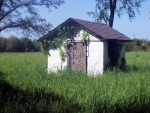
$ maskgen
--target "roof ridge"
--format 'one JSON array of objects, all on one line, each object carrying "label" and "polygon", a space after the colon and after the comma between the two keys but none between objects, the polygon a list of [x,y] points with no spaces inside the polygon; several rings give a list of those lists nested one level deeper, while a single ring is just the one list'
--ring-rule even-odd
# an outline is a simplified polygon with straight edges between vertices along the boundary
[{"label": "roof ridge", "polygon": [[[49,37],[51,37],[52,34],[56,32],[57,32],[58,29],[57,28],[62,25],[67,25],[69,22],[69,25],[73,24],[75,21],[75,23],[80,25],[84,28],[88,30],[92,33],[93,33],[97,36],[107,40],[120,40],[127,41],[131,41],[131,39],[118,31],[119,30],[114,29],[107,25],[103,23],[91,21],[85,20],[74,18],[70,18],[68,19],[64,22],[62,23],[52,30],[47,34],[39,39],[39,41]],[[74,21],[73,23],[71,22]]]},{"label": "roof ridge", "polygon": [[92,21],[80,19],[70,17],[69,19],[71,19],[76,21],[76,20],[88,22],[98,24],[103,24],[109,26],[107,24],[99,22]]}]

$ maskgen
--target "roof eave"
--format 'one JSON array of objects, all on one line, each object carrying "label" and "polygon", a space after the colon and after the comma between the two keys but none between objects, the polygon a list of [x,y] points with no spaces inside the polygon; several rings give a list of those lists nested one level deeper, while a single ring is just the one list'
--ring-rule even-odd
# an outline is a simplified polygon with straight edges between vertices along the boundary
[{"label": "roof eave", "polygon": [[127,42],[132,42],[134,40],[128,39],[105,39],[108,41],[114,41]]},{"label": "roof eave", "polygon": [[49,32],[49,33],[38,39],[39,42],[42,42],[43,40],[48,38],[49,39],[53,39],[55,35],[56,35],[58,31],[58,27],[61,26],[79,24],[83,29],[87,30],[96,36],[98,39],[103,40],[109,40],[107,41],[112,40],[117,40],[123,42],[129,42],[133,41],[129,38],[125,36],[122,36],[117,38],[117,37],[113,39],[112,37],[112,39],[105,37],[101,36],[90,29],[83,24],[79,22],[75,19],[74,18],[70,18],[66,20],[66,21],[59,25],[55,28]]},{"label": "roof eave", "polygon": [[[49,37],[54,33],[58,31],[58,27],[60,26],[64,26],[66,24],[70,21],[72,20],[77,23],[76,21],[75,21],[71,18],[68,19],[64,22],[59,25],[47,34],[37,40],[40,42]],[[51,38],[50,37],[50,39],[51,39]]]}]

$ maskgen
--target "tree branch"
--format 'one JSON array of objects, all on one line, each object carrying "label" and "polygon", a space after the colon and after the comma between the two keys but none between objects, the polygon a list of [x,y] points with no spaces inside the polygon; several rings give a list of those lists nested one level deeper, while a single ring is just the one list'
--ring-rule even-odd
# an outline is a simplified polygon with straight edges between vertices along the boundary
[{"label": "tree branch", "polygon": [[28,4],[21,4],[15,7],[11,10],[5,13],[0,19],[0,22],[2,20],[9,14],[18,8],[22,6],[27,5]]},{"label": "tree branch", "polygon": [[[42,3],[32,3],[26,2],[28,3],[21,4],[15,7],[9,11],[7,12],[3,15],[2,16],[0,19],[0,22],[2,20],[9,14],[18,8],[24,6],[34,6],[32,5],[38,6],[49,5],[53,5],[55,3],[48,3],[50,4]],[[2,5],[1,2],[3,2],[3,0],[0,1],[0,6]],[[0,7],[0,8],[1,8],[2,7]]]},{"label": "tree branch", "polygon": [[4,0],[0,0],[0,12],[1,10]]},{"label": "tree branch", "polygon": [[[64,3],[64,0],[0,0],[0,32],[2,32],[4,30],[11,29],[9,30],[17,29],[16,32],[21,30],[21,31],[23,34],[31,36],[35,34],[35,35],[40,36],[38,35],[43,35],[48,32],[51,28],[51,26],[50,24],[46,22],[46,20],[41,18],[39,12],[38,13],[39,7],[39,6],[43,6],[47,8],[48,10],[52,8],[51,7],[57,8],[62,4]],[[22,14],[25,13],[27,14]]]},{"label": "tree branch", "polygon": [[21,27],[22,29],[21,25],[17,24],[19,25],[11,25],[5,26],[1,28],[0,27],[0,32],[8,28],[14,28]]}]

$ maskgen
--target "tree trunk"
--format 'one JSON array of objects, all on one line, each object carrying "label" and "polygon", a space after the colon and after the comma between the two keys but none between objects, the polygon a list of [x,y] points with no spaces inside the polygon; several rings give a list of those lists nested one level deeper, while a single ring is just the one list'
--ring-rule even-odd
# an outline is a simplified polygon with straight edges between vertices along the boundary
[{"label": "tree trunk", "polygon": [[110,13],[109,26],[112,27],[113,27],[114,16],[116,7],[116,1],[118,0],[110,0]]},{"label": "tree trunk", "polygon": [[3,3],[3,0],[0,0],[0,12],[2,7]]}]

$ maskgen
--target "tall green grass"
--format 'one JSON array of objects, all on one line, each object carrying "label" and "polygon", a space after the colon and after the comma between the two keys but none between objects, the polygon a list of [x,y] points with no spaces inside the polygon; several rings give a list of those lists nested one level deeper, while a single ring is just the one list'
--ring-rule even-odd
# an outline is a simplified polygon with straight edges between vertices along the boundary
[{"label": "tall green grass", "polygon": [[150,69],[150,58],[149,60],[150,56],[150,52],[127,52],[126,56],[128,68],[131,70],[136,71],[139,73],[148,71],[149,73]]},{"label": "tall green grass", "polygon": [[113,71],[107,70],[103,76],[99,75],[95,77],[91,76],[88,76],[84,73],[68,70],[60,71],[57,73],[51,73],[47,74],[47,57],[40,53],[6,53],[0,54],[0,72],[1,77],[0,98],[0,112],[3,113],[19,112],[24,113],[50,113],[48,112],[57,113],[64,113],[68,112],[75,113],[142,113],[149,113],[150,111],[150,74],[150,61],[149,59],[150,53],[146,52],[132,52],[126,54],[127,68],[124,72],[115,68]]}]

